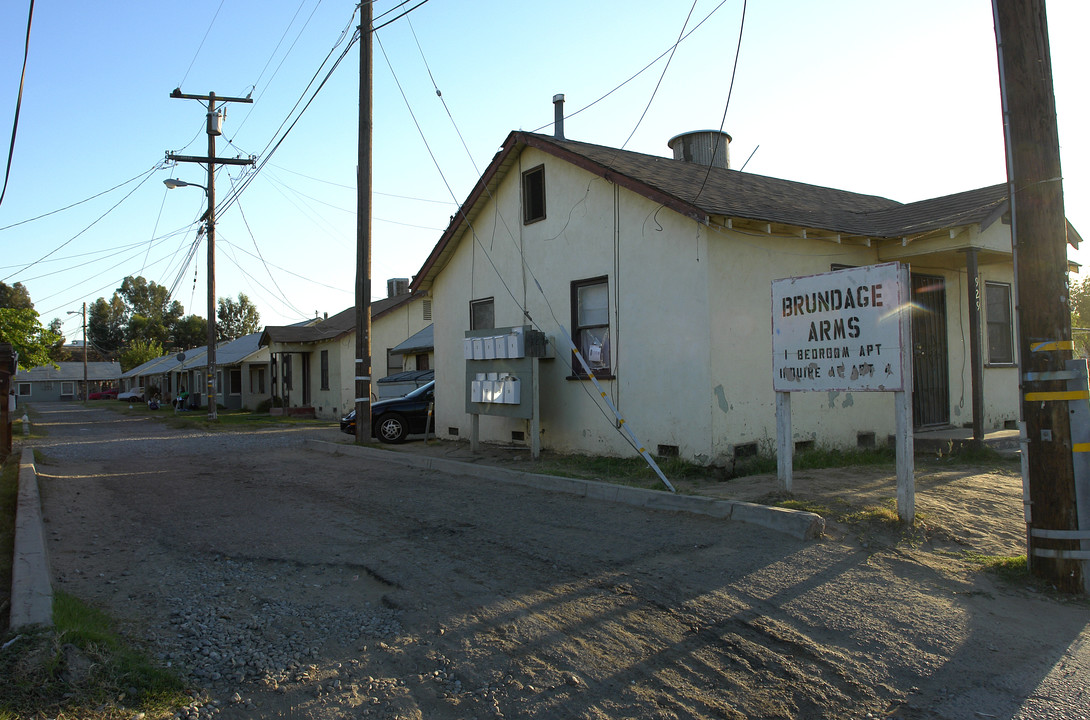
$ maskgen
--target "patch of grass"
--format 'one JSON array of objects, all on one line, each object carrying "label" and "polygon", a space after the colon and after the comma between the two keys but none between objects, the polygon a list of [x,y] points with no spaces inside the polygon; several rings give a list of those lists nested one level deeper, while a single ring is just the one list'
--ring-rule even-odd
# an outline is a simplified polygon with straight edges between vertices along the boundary
[{"label": "patch of grass", "polygon": [[997,556],[987,555],[970,551],[964,551],[959,554],[975,565],[988,572],[996,575],[1007,582],[1022,584],[1031,583],[1035,580],[1029,570],[1026,555],[1012,556]]},{"label": "patch of grass", "polygon": [[1020,464],[1018,456],[1004,456],[991,447],[969,443],[954,446],[937,456],[926,459],[917,458],[918,465],[921,460],[928,465],[939,466],[963,465],[978,466],[993,468],[1008,468]]},{"label": "patch of grass", "polygon": [[[542,461],[535,467],[534,472],[581,479],[589,479],[635,487],[654,488],[664,488],[658,476],[642,456],[615,457],[580,455],[564,455]],[[673,457],[652,457],[668,479],[724,479],[722,470],[703,466]]]},{"label": "patch of grass", "polygon": [[115,633],[113,621],[103,613],[64,593],[57,593],[54,600],[54,628],[38,628],[15,635],[8,647],[0,652],[0,718],[36,716],[40,714],[103,718],[132,718],[134,710],[147,713],[162,713],[188,702],[182,681],[175,674],[155,665]]},{"label": "patch of grass", "polygon": [[[877,448],[843,449],[827,447],[817,447],[796,453],[792,460],[792,467],[796,470],[821,469],[854,466],[896,466],[896,452],[891,448]],[[769,474],[777,472],[777,459],[774,453],[765,451],[755,457],[737,459],[731,477],[739,477],[760,474]]]}]

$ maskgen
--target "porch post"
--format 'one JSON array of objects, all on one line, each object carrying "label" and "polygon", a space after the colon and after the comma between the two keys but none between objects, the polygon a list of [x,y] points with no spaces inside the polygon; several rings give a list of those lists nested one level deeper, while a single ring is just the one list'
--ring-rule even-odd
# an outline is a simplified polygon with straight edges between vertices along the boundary
[{"label": "porch post", "polygon": [[984,404],[983,389],[983,363],[981,343],[981,293],[980,289],[977,248],[964,249],[967,261],[970,350],[973,439],[975,444],[981,444],[984,438],[983,421]]},{"label": "porch post", "polygon": [[791,408],[791,398],[789,392],[776,392],[777,449],[777,472],[779,483],[782,489],[789,492],[792,490],[793,472],[793,446]]}]

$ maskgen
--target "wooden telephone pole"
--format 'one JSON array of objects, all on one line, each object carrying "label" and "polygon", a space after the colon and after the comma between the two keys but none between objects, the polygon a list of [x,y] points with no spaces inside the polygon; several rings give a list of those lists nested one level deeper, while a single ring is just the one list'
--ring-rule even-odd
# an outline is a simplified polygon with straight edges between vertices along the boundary
[{"label": "wooden telephone pole", "polygon": [[207,342],[206,394],[208,405],[208,419],[218,420],[216,380],[216,311],[215,284],[215,203],[214,174],[217,165],[254,165],[254,158],[216,158],[216,137],[221,134],[220,125],[221,117],[216,110],[216,103],[238,102],[253,103],[252,98],[219,97],[211,91],[207,96],[186,94],[177,88],[169,94],[171,98],[200,100],[208,102],[207,119],[208,155],[204,157],[177,155],[168,151],[167,160],[207,164],[207,185],[205,189],[207,197],[206,228],[207,248]]},{"label": "wooden telephone pole", "polygon": [[1072,348],[1067,282],[1067,247],[1055,103],[1044,0],[993,0],[1007,152],[1007,166],[1020,334],[1019,343],[1027,458],[1023,459],[1027,498],[1028,556],[1031,572],[1067,592],[1084,590],[1083,565],[1079,560],[1078,524],[1071,424],[1068,402],[1072,398],[1068,366]]},{"label": "wooden telephone pole", "polygon": [[372,364],[371,349],[371,311],[370,307],[371,285],[371,212],[372,172],[372,90],[373,68],[372,28],[373,12],[371,2],[362,2],[361,7],[358,150],[356,306],[356,337],[355,384],[356,442],[369,441],[371,428],[370,409]]}]

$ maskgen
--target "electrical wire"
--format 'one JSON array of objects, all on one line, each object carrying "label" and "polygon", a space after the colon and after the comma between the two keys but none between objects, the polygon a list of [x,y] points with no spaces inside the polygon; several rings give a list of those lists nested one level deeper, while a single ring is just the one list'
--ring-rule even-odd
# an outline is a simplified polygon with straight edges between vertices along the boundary
[{"label": "electrical wire", "polygon": [[[580,114],[601,102],[634,80],[656,64],[663,58],[672,53],[677,44],[676,42],[627,79],[592,102],[565,116],[565,119],[569,119]],[[687,33],[681,37],[679,43],[687,39],[730,0],[721,0],[718,5],[714,8]],[[554,124],[549,122],[529,132],[536,133]]]},{"label": "electrical wire", "polygon": [[640,125],[645,117],[659,89],[672,60],[677,48],[680,44],[684,35],[686,29],[694,11],[698,0],[694,0],[678,38],[671,49],[665,66],[656,85],[648,102],[640,116],[635,126],[626,140],[620,147],[622,151],[631,140]]},{"label": "electrical wire", "polygon": [[220,3],[194,55],[181,82],[178,83],[176,87],[181,87],[185,82],[203,47],[214,24],[224,4],[224,0],[220,0]]},{"label": "electrical wire", "polygon": [[31,0],[29,7],[23,63],[22,68],[10,142],[3,187],[0,191],[0,204],[1,206],[9,183],[12,163],[13,159],[25,81],[26,70],[28,62],[30,37],[34,6],[34,0]]},{"label": "electrical wire", "polygon": [[419,3],[403,13],[380,25],[374,26],[372,20],[372,27],[370,31],[373,33],[395,22],[399,19],[406,16],[428,2],[430,0],[422,0]]},{"label": "electrical wire", "polygon": [[82,230],[59,246],[42,257],[21,268],[19,271],[15,272],[0,280],[0,282],[4,282],[16,275],[21,273],[43,261],[55,253],[75,240],[108,215],[119,206],[147,181],[156,168],[147,172],[139,184],[130,191],[114,205]]},{"label": "electrical wire", "polygon": [[[522,302],[517,297],[505,279],[478,235],[472,222],[466,214],[464,207],[460,205],[458,212],[465,222],[473,240],[481,249],[484,256],[493,270],[497,279],[526,318],[535,327],[541,329]],[[405,92],[377,33],[373,36],[377,42],[421,138],[449,193],[457,201],[456,197],[424,134]],[[529,274],[542,297],[556,325],[567,335],[563,325],[556,316],[545,292],[534,274],[527,264],[507,223],[503,219],[503,224],[508,231],[508,235],[521,259],[522,266]],[[581,382],[580,386],[603,416],[612,424],[615,420],[606,411],[586,386]],[[640,454],[643,453],[627,435],[620,433],[622,438]],[[569,359],[561,358],[562,362],[576,375],[575,369]],[[485,190],[495,205],[495,199],[486,186]],[[496,213],[502,218],[502,214]]]},{"label": "electrical wire", "polygon": [[[735,81],[740,52],[741,45],[745,22],[747,5],[747,0],[743,0],[743,5],[736,49],[729,88],[719,129],[713,149],[713,157],[717,151],[722,135]],[[710,176],[712,166],[710,162],[701,185],[692,201],[695,204],[702,193]]]},{"label": "electrical wire", "polygon": [[249,225],[242,208],[241,201],[237,201],[237,206],[244,225],[249,235],[260,260],[270,279],[284,301],[286,306],[301,315],[301,311],[294,307],[272,273],[266,260],[261,252],[255,237]]},{"label": "electrical wire", "polygon": [[97,198],[132,182],[141,177],[145,174],[160,169],[164,164],[158,163],[149,170],[142,172],[135,176],[106,190],[100,192],[85,199],[61,208],[30,218],[16,222],[6,226],[0,227],[0,232],[50,216],[73,208]]},{"label": "electrical wire", "polygon": [[[258,95],[248,109],[242,120],[236,127],[233,134],[237,135],[252,114],[258,103],[263,97],[266,90],[270,87],[277,76],[284,63],[291,54],[303,33],[309,25],[322,1],[318,0],[307,19],[300,29],[292,43],[281,59],[265,87]],[[300,5],[291,21],[285,29],[281,38],[252,87],[251,92],[256,91],[264,73],[276,52],[279,48],[303,6],[305,0],[301,0]]]}]

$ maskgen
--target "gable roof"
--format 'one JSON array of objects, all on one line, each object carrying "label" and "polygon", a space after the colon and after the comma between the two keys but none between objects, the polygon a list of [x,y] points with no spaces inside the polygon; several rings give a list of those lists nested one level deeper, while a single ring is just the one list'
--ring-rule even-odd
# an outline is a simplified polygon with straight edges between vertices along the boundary
[{"label": "gable roof", "polygon": [[430,324],[390,350],[389,354],[408,354],[415,353],[427,350],[434,350],[434,324]]},{"label": "gable roof", "polygon": [[[907,204],[885,198],[660,157],[544,135],[512,131],[412,281],[413,290],[426,288],[457,245],[456,240],[467,230],[484,204],[478,202],[490,195],[515,164],[523,148],[532,147],[574,165],[704,224],[714,216],[786,225],[828,233],[867,238],[901,238],[942,229],[977,223],[987,227],[1007,213],[1007,185],[1001,184]],[[1080,238],[1068,224],[1068,238],[1075,246]]]},{"label": "gable roof", "polygon": [[[280,343],[314,343],[337,339],[354,332],[356,328],[355,306],[352,306],[331,317],[316,323],[304,326],[295,325],[289,326],[266,326],[259,338],[258,347],[266,346],[273,342]],[[413,294],[402,294],[371,302],[371,321],[418,297]]]},{"label": "gable roof", "polygon": [[[80,362],[58,362],[56,368],[50,365],[40,366],[26,370],[18,370],[12,380],[21,382],[60,381],[82,381],[84,377],[84,364]],[[87,362],[87,378],[89,382],[115,381],[120,379],[122,375],[120,364],[116,362],[100,362]]]}]

